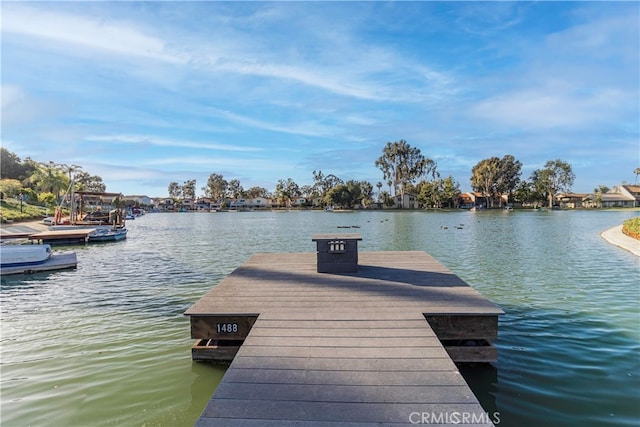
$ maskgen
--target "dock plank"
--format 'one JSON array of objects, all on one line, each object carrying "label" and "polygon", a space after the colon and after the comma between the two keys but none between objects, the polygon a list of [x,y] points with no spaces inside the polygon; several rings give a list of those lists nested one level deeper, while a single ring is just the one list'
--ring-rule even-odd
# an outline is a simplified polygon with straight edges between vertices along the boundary
[{"label": "dock plank", "polygon": [[316,259],[314,253],[278,254],[256,254],[190,307],[185,313],[190,316],[258,316],[256,320],[199,420],[197,426],[288,426],[330,426],[411,425],[411,413],[467,413],[476,415],[467,425],[493,426],[462,377],[424,315],[499,316],[502,311],[428,254],[417,251],[404,252],[360,252],[357,273],[325,274],[316,272]]}]

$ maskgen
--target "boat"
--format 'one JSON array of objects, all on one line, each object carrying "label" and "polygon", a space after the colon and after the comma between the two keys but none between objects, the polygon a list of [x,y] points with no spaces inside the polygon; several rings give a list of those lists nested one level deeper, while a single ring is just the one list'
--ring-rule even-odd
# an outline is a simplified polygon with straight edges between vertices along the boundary
[{"label": "boat", "polygon": [[127,228],[98,228],[88,235],[88,243],[97,242],[106,242],[117,241],[121,240],[126,239],[127,232]]},{"label": "boat", "polygon": [[77,266],[77,258],[75,252],[52,253],[50,245],[46,244],[31,244],[23,245],[5,244],[0,246],[0,275],[4,276],[7,275],[22,274],[74,268]]},{"label": "boat", "polygon": [[25,266],[41,264],[48,260],[51,256],[51,247],[47,244],[42,244],[40,245],[35,244],[31,245],[0,245],[0,265],[2,268],[9,267]]}]

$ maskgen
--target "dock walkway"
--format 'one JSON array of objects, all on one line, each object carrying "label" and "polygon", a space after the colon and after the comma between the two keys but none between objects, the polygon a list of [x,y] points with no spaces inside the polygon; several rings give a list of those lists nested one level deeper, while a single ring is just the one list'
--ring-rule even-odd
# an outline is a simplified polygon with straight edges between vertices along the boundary
[{"label": "dock walkway", "polygon": [[316,253],[256,254],[184,312],[191,317],[191,337],[220,345],[226,340],[238,347],[233,361],[198,421],[197,426],[281,426],[298,425],[339,426],[445,424],[493,425],[452,361],[496,359],[494,347],[460,346],[460,340],[489,341],[497,337],[497,318],[503,312],[425,252],[360,252],[357,273],[325,274],[316,272]]}]

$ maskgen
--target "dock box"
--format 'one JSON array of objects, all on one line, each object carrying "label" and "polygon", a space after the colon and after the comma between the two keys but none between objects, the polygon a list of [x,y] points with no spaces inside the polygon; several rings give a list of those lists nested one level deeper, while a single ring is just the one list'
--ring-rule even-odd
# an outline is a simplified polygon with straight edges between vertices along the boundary
[{"label": "dock box", "polygon": [[315,241],[317,246],[317,273],[350,273],[357,272],[358,256],[357,242],[362,239],[360,234],[351,233],[345,234],[316,234],[312,236],[312,241]]}]

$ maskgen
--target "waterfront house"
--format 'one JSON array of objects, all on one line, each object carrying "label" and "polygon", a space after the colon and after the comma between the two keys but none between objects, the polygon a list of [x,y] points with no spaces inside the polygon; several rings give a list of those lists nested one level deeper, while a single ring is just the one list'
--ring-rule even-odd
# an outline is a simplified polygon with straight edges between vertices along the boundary
[{"label": "waterfront house", "polygon": [[463,193],[459,196],[462,200],[461,206],[463,205],[468,208],[479,207],[477,208],[500,207],[508,203],[508,194],[499,195],[495,197],[487,196],[482,192],[475,191],[477,192],[471,192]]},{"label": "waterfront house", "polygon": [[636,185],[620,185],[614,187],[606,193],[594,194],[586,195],[583,201],[583,205],[589,207],[616,208],[631,208],[640,206],[640,186]]},{"label": "waterfront house", "polygon": [[145,195],[128,195],[124,196],[124,200],[130,201],[140,206],[152,206],[153,202],[151,198]]},{"label": "waterfront house", "polygon": [[402,195],[398,193],[395,197],[395,207],[403,209],[416,209],[418,206],[415,195],[410,193],[405,193]]},{"label": "waterfront house", "polygon": [[582,193],[561,193],[556,196],[556,200],[562,209],[573,209],[583,207],[583,203],[589,195]]},{"label": "waterfront house", "polygon": [[250,199],[249,206],[253,209],[269,209],[273,206],[271,200],[263,197],[255,197],[257,198]]},{"label": "waterfront house", "polygon": [[212,198],[206,197],[200,197],[196,199],[194,207],[197,210],[205,210],[207,211],[211,209],[213,202]]}]

